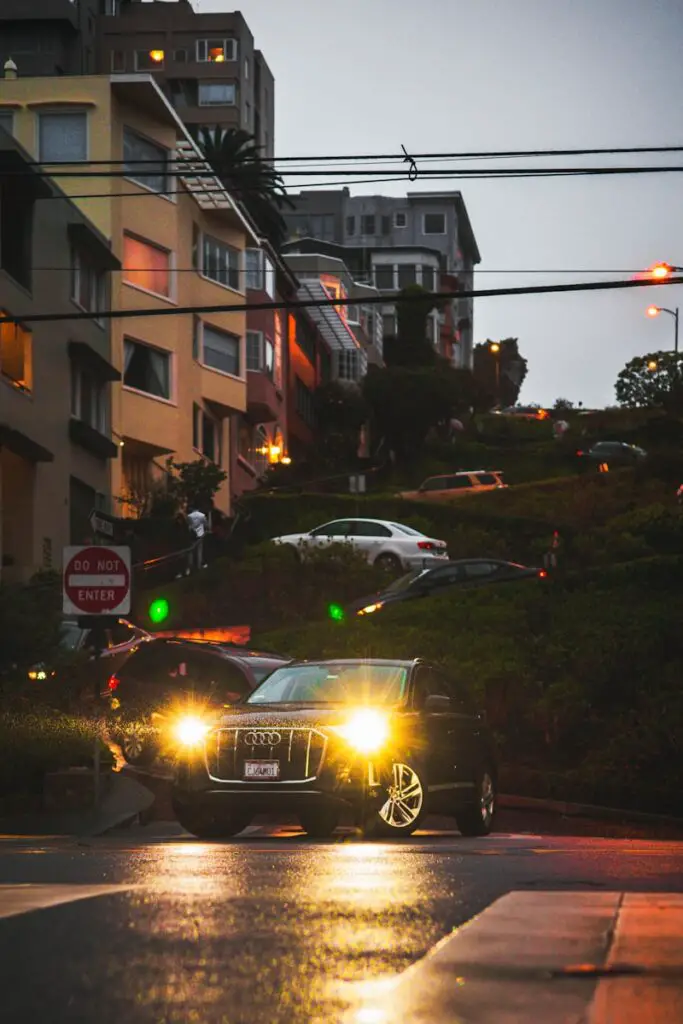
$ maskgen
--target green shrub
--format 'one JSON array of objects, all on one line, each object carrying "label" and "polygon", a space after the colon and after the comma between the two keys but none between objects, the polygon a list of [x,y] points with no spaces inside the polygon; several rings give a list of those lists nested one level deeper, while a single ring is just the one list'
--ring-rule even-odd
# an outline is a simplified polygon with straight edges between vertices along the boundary
[{"label": "green shrub", "polygon": [[47,661],[54,656],[59,643],[62,612],[61,578],[56,573],[39,573],[28,584],[0,584],[0,674],[12,671],[15,666],[24,669],[40,661]]}]

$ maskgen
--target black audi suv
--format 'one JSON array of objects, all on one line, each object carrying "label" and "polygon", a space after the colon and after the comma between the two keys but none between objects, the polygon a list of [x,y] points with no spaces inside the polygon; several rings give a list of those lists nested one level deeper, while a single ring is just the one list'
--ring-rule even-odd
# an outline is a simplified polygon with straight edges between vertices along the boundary
[{"label": "black audi suv", "polygon": [[476,712],[461,689],[438,668],[421,660],[401,661],[372,659],[291,663],[277,669],[242,701],[218,717],[184,721],[175,731],[178,760],[172,800],[180,824],[199,838],[224,838],[240,833],[257,814],[296,814],[304,830],[314,838],[331,836],[344,814],[369,837],[410,835],[428,812],[454,817],[462,835],[483,836],[492,830],[497,788],[497,769],[493,743],[482,714]]}]

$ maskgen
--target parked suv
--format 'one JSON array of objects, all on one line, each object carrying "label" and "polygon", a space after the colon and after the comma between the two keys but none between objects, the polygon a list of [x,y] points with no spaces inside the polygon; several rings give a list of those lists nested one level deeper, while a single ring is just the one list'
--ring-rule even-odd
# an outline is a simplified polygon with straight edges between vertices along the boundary
[{"label": "parked suv", "polygon": [[435,501],[451,501],[463,495],[499,489],[507,487],[501,471],[492,471],[479,470],[475,471],[459,471],[453,474],[431,477],[425,480],[416,491],[402,492],[399,496],[406,499]]},{"label": "parked suv", "polygon": [[647,457],[647,452],[640,447],[623,442],[615,441],[600,441],[593,445],[588,451],[580,450],[576,452],[577,457],[601,465],[607,465],[632,466],[640,462]]}]

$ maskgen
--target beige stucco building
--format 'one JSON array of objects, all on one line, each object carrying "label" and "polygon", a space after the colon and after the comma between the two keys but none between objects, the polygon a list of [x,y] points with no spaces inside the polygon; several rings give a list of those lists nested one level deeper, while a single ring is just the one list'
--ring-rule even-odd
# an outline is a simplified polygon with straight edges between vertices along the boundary
[{"label": "beige stucco building", "polygon": [[[196,145],[155,82],[147,75],[23,78],[19,67],[17,77],[0,80],[0,121],[47,170],[109,241],[122,270],[112,272],[111,305],[114,311],[156,311],[159,315],[114,317],[111,332],[111,361],[122,377],[112,388],[111,435],[120,448],[120,458],[111,461],[111,487],[115,514],[132,514],[134,502],[164,470],[166,457],[188,462],[203,456],[230,472],[230,415],[246,410],[245,294],[245,249],[259,244],[248,223],[203,159]],[[178,312],[182,307],[235,306],[232,311],[206,313]],[[216,506],[226,513],[230,511],[230,479],[216,498]]]}]

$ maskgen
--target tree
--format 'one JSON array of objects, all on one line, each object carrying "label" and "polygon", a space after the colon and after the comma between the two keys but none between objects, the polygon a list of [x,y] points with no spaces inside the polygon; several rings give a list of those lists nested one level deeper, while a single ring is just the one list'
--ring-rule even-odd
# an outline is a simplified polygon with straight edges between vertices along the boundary
[{"label": "tree", "polygon": [[212,462],[199,459],[189,462],[176,462],[170,457],[166,462],[167,470],[167,493],[174,499],[178,506],[188,506],[195,503],[198,508],[207,511],[211,509],[214,498],[228,474]]},{"label": "tree", "polygon": [[683,396],[683,354],[662,351],[636,357],[629,361],[619,374],[615,386],[616,397],[620,405],[631,408],[661,408],[669,412],[674,412],[681,407],[681,400]]},{"label": "tree", "polygon": [[574,410],[574,404],[571,400],[561,397],[557,397],[553,406],[553,410],[557,412],[564,413],[570,412]]},{"label": "tree", "polygon": [[417,455],[431,430],[445,425],[463,408],[463,389],[459,371],[455,370],[444,360],[439,360],[435,365],[418,367],[390,366],[384,368],[370,367],[363,383],[363,393],[370,411],[373,437],[382,438],[400,461],[407,461]]},{"label": "tree", "polygon": [[286,194],[282,177],[261,154],[261,148],[252,135],[241,129],[222,130],[217,127],[211,130],[201,129],[199,136],[199,144],[217,176],[235,199],[242,204],[258,228],[277,250],[287,238],[287,227],[281,211],[284,207],[293,208],[294,204]]},{"label": "tree", "polygon": [[347,465],[355,460],[359,443],[360,431],[368,416],[368,408],[362,390],[352,382],[332,381],[317,388],[314,397],[318,428],[318,438],[321,450],[329,460]]},{"label": "tree", "polygon": [[[518,338],[507,338],[495,343],[499,346],[499,352],[492,351],[491,347],[495,342],[488,340],[475,346],[473,356],[473,373],[482,388],[491,398],[491,405],[512,406],[516,404],[528,369],[527,360],[522,357],[518,348]],[[496,365],[499,361],[499,380]]]},{"label": "tree", "polygon": [[395,337],[385,339],[384,348],[384,356],[387,366],[417,367],[434,365],[437,358],[436,350],[428,338],[427,323],[429,315],[439,304],[438,298],[419,285],[415,284],[403,289],[400,294],[404,297],[404,302],[399,298],[396,302],[397,333]]}]

